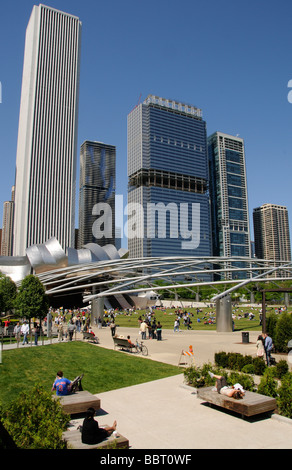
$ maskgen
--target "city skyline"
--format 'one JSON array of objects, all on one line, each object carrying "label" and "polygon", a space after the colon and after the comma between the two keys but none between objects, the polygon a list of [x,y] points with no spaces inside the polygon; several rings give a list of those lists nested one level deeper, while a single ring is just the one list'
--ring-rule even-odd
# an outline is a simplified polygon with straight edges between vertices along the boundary
[{"label": "city skyline", "polygon": [[[184,1],[178,6],[173,2],[150,2],[147,8],[149,15],[132,1],[127,1],[122,5],[114,1],[97,7],[93,1],[78,2],[60,1],[44,2],[49,6],[79,17],[83,27],[81,62],[80,102],[78,144],[85,140],[97,140],[109,142],[117,147],[117,183],[116,194],[127,195],[126,152],[126,125],[127,115],[138,102],[141,93],[143,99],[150,93],[190,103],[203,109],[208,136],[217,130],[234,136],[238,134],[245,140],[249,205],[249,218],[252,227],[252,209],[265,203],[285,205],[291,215],[291,197],[288,193],[291,164],[291,143],[292,105],[288,100],[288,84],[292,74],[289,68],[289,17],[291,6],[267,6],[262,2],[241,8],[228,1],[220,6],[215,1],[198,6],[189,1]],[[3,7],[0,38],[3,45],[2,67],[0,71],[1,92],[0,115],[0,152],[3,170],[1,177],[0,210],[3,211],[3,202],[9,199],[14,180],[17,136],[25,30],[34,2],[17,2],[17,17],[10,25],[8,20],[14,10],[13,6],[7,3]],[[106,21],[100,21],[95,29],[95,12],[100,19],[111,20],[113,34],[109,37],[106,33]],[[151,37],[146,38],[150,16],[152,24]],[[181,35],[180,18],[185,34]],[[151,3],[156,7],[151,15]],[[265,9],[264,18],[261,6]]]}]

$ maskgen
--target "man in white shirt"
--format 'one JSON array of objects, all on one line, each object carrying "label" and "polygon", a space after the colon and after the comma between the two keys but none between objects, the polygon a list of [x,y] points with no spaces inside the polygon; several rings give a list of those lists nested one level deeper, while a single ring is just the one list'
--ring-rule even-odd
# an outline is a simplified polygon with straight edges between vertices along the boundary
[{"label": "man in white shirt", "polygon": [[28,345],[28,339],[27,337],[29,333],[29,326],[27,322],[26,321],[22,324],[21,329],[21,334],[25,335],[24,336],[22,345],[24,345],[26,342]]}]

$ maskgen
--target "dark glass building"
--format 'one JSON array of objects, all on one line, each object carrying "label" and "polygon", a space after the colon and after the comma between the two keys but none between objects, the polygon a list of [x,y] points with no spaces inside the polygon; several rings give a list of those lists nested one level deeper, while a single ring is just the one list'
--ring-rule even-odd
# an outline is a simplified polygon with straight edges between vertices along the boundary
[{"label": "dark glass building", "polygon": [[129,180],[128,197],[128,246],[131,257],[180,256],[211,256],[211,240],[210,207],[208,187],[209,180],[207,150],[206,124],[202,117],[201,110],[193,106],[149,95],[145,101],[132,110],[128,117],[128,176]]},{"label": "dark glass building", "polygon": [[[216,132],[208,138],[208,150],[210,166],[210,192],[211,200],[212,232],[213,252],[214,256],[219,256],[232,258],[241,257],[251,257],[248,201],[245,161],[244,142],[242,138],[229,135],[220,132]],[[243,268],[248,267],[246,263],[239,261],[234,261],[225,267],[239,267]],[[239,273],[235,272],[227,275],[231,278],[239,278]],[[240,277],[245,277],[245,274],[241,273]]]},{"label": "dark glass building", "polygon": [[86,141],[81,145],[80,162],[80,182],[79,205],[79,221],[78,248],[82,248],[86,243],[97,243],[101,246],[108,244],[115,244],[115,177],[116,155],[116,147],[99,142],[91,141]]}]

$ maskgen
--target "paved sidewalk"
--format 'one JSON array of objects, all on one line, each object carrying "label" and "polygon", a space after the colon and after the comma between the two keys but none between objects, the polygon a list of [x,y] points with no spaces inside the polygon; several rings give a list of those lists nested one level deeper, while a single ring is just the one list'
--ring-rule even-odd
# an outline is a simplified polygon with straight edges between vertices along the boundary
[{"label": "paved sidewalk", "polygon": [[[257,418],[245,420],[238,416],[218,408],[211,408],[198,398],[194,390],[184,384],[183,373],[179,375],[134,386],[97,394],[101,401],[101,408],[97,416],[100,425],[110,424],[117,419],[118,431],[129,439],[131,449],[166,449],[292,449],[292,421],[275,415],[271,418]],[[214,363],[214,353],[222,351],[231,352],[231,351],[254,355],[256,339],[260,332],[250,332],[250,342],[243,345],[241,332],[227,333],[218,333],[214,331],[183,331],[175,334],[172,330],[164,330],[162,335],[163,341],[145,340],[149,353],[148,360],[154,360],[177,365],[182,349],[187,350],[192,344],[196,364],[200,365],[206,362]],[[113,342],[109,328],[94,329],[100,341],[100,345],[91,347],[102,347],[113,349]],[[138,329],[118,328],[117,333],[126,336],[130,334],[132,340],[139,338]],[[72,420],[72,430],[84,420],[81,418]]]}]

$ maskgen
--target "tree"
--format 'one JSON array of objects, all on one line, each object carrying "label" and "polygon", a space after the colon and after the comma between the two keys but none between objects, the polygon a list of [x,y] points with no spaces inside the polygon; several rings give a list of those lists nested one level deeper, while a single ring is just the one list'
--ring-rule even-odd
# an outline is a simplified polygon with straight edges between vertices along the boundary
[{"label": "tree", "polygon": [[49,305],[48,297],[45,292],[45,288],[37,276],[31,275],[27,275],[22,281],[17,295],[15,304],[18,311],[22,316],[30,319],[36,317],[42,319],[46,316],[48,311]]},{"label": "tree", "polygon": [[292,315],[286,312],[283,312],[280,316],[277,322],[275,330],[275,337],[273,338],[275,346],[277,351],[282,352],[288,352],[288,343],[289,341],[292,337]]},{"label": "tree", "polygon": [[17,289],[16,285],[12,280],[11,278],[7,276],[1,275],[0,278],[0,311],[3,312],[7,312],[11,311],[14,307],[15,305],[15,301],[17,293]]}]

